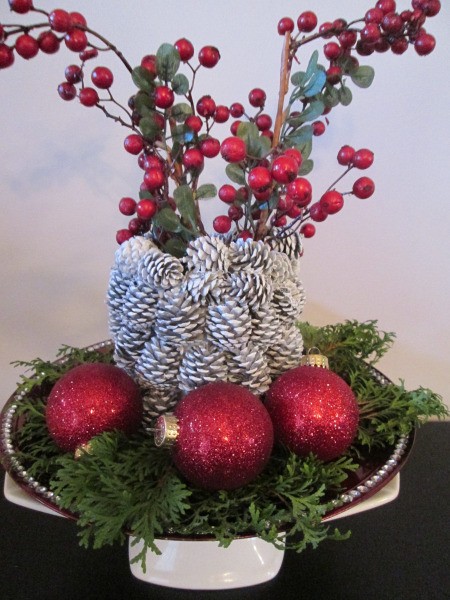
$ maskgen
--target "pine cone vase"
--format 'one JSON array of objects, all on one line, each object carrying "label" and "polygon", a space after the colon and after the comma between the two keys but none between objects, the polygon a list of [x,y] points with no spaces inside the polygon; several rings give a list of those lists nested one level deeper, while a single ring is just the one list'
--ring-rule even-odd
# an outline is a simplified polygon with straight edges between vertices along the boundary
[{"label": "pine cone vase", "polygon": [[179,386],[184,392],[188,392],[202,385],[219,380],[227,380],[228,368],[225,353],[208,342],[204,340],[191,345],[186,351],[181,361],[180,367],[178,375]]}]

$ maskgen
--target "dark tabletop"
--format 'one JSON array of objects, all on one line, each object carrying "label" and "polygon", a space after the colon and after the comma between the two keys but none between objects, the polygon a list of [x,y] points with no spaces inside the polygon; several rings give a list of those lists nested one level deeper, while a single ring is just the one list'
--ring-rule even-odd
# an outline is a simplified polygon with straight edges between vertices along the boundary
[{"label": "dark tabletop", "polygon": [[254,587],[225,591],[206,592],[177,590],[147,584],[136,579],[130,574],[126,546],[87,551],[78,546],[75,524],[60,518],[19,507],[7,502],[0,493],[0,600],[75,600],[164,599],[177,600],[220,599],[321,600],[334,599],[389,600],[450,599],[450,517],[449,468],[450,422],[425,424],[418,432],[412,453],[401,473],[400,497],[390,504],[336,522],[342,531],[352,529],[351,539],[341,542],[324,541],[316,550],[308,550],[300,554],[287,553],[279,575],[272,581]]}]

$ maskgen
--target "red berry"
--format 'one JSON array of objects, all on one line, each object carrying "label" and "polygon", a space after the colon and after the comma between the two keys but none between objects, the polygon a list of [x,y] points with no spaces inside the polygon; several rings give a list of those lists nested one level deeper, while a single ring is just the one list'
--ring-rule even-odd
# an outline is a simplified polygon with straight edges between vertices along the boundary
[{"label": "red berry", "polygon": [[381,37],[381,33],[377,24],[373,23],[369,23],[361,30],[360,35],[361,41],[368,44],[372,44],[378,41]]},{"label": "red berry", "polygon": [[334,42],[329,42],[323,47],[325,57],[329,60],[334,60],[338,58],[342,53],[342,49],[340,45],[338,43]]},{"label": "red berry", "polygon": [[235,102],[237,103],[233,103],[230,107],[230,113],[233,118],[239,118],[244,115],[244,109],[243,104]]},{"label": "red berry", "polygon": [[252,233],[248,230],[242,230],[238,236],[238,239],[243,239],[244,241],[248,239],[253,239],[253,237]]},{"label": "red berry", "polygon": [[98,55],[98,50],[94,48],[89,48],[79,53],[79,57],[81,61],[85,62],[86,61],[97,57]]},{"label": "red berry", "polygon": [[393,53],[399,55],[403,54],[408,48],[409,44],[406,38],[402,37],[401,37],[394,39],[390,45],[390,47]]},{"label": "red berry", "polygon": [[289,156],[295,159],[299,168],[300,168],[301,165],[303,160],[301,153],[298,149],[294,148],[288,148],[284,153],[285,156]]},{"label": "red berry", "polygon": [[231,228],[232,222],[231,218],[229,216],[225,215],[220,215],[215,218],[213,222],[213,226],[214,230],[218,233],[224,234],[229,232]]},{"label": "red berry", "polygon": [[439,13],[441,8],[441,4],[440,0],[428,0],[425,4],[424,8],[423,9],[426,16],[431,17],[435,16]]},{"label": "red berry", "polygon": [[210,95],[205,95],[200,98],[197,103],[196,107],[198,114],[206,118],[212,117],[214,115],[216,108],[216,104]]},{"label": "red berry", "polygon": [[395,0],[379,0],[376,4],[376,8],[379,8],[385,14],[387,14],[395,11],[396,9],[396,4]]},{"label": "red berry", "polygon": [[154,77],[156,77],[157,73],[156,60],[156,55],[145,55],[141,60],[140,66],[144,68]]},{"label": "red berry", "polygon": [[139,218],[134,218],[129,221],[128,225],[128,229],[133,235],[137,235],[142,233],[144,228],[144,223],[146,222]]},{"label": "red berry", "polygon": [[59,49],[60,43],[56,35],[51,31],[45,31],[40,33],[37,39],[39,46],[41,51],[47,54],[52,54],[56,53]]},{"label": "red berry", "polygon": [[254,195],[255,199],[259,202],[263,202],[267,201],[270,197],[272,193],[272,189],[265,189],[267,190],[259,191],[254,191]]},{"label": "red berry", "polygon": [[133,235],[129,229],[122,229],[117,231],[116,236],[116,240],[119,245],[130,239]]},{"label": "red berry", "polygon": [[143,150],[144,144],[143,138],[137,134],[130,134],[125,138],[124,143],[124,147],[127,152],[134,155],[138,155]]},{"label": "red berry", "polygon": [[49,22],[51,27],[54,31],[65,33],[69,30],[71,26],[71,22],[70,15],[67,11],[60,9],[56,9],[51,12],[48,17]]},{"label": "red berry", "polygon": [[322,121],[316,121],[312,123],[313,133],[314,136],[320,136],[324,133],[326,128],[325,125]]},{"label": "red berry", "polygon": [[75,86],[67,81],[61,83],[58,87],[58,93],[61,98],[66,101],[68,101],[72,100],[76,97],[77,93]]},{"label": "red berry", "polygon": [[77,65],[70,65],[66,67],[65,72],[65,77],[68,82],[74,84],[79,83],[82,79],[83,75],[81,67]]},{"label": "red berry", "polygon": [[152,154],[150,154],[145,156],[145,158],[143,166],[144,170],[156,169],[163,170],[163,162],[159,156]]},{"label": "red berry", "polygon": [[199,145],[200,150],[203,155],[207,158],[214,158],[219,154],[220,150],[220,142],[215,138],[209,137],[202,140]]},{"label": "red berry", "polygon": [[230,131],[234,137],[235,136],[236,136],[240,125],[242,122],[241,120],[237,120],[233,122],[230,127]]},{"label": "red berry", "polygon": [[287,223],[287,217],[284,215],[280,216],[277,216],[273,217],[271,221],[274,226],[277,227],[284,227]]},{"label": "red berry", "polygon": [[311,201],[312,197],[312,187],[309,181],[305,178],[299,177],[289,184],[286,189],[287,194],[294,199],[296,205],[300,207],[304,207],[308,205]]},{"label": "red berry", "polygon": [[361,177],[354,182],[352,190],[355,196],[361,199],[365,199],[370,197],[374,193],[375,187],[373,180],[367,177]]},{"label": "red berry", "polygon": [[190,41],[185,38],[181,38],[175,42],[174,46],[177,50],[180,56],[180,60],[183,62],[187,62],[193,57],[194,53],[194,46]]},{"label": "red berry", "polygon": [[374,155],[372,151],[368,149],[361,149],[356,151],[352,162],[354,167],[358,169],[364,170],[370,167],[374,160]]},{"label": "red berry", "polygon": [[186,169],[191,170],[198,171],[202,169],[204,164],[204,159],[203,155],[199,149],[195,148],[189,148],[184,154],[182,158],[182,162]]},{"label": "red berry", "polygon": [[431,53],[434,49],[436,44],[436,40],[431,34],[423,33],[416,39],[414,43],[414,47],[417,53],[421,56],[427,55]]},{"label": "red berry", "polygon": [[199,63],[203,66],[207,68],[212,68],[219,62],[220,58],[220,54],[218,49],[212,46],[204,46],[200,51],[198,55]]},{"label": "red berry", "polygon": [[344,166],[347,166],[351,164],[353,160],[355,153],[355,152],[354,148],[348,145],[343,145],[345,146],[342,146],[338,153],[337,158],[338,163]]},{"label": "red berry", "polygon": [[301,13],[297,20],[297,26],[300,32],[310,32],[314,30],[317,25],[318,20],[316,14],[311,11],[306,11]]},{"label": "red berry", "polygon": [[163,170],[159,168],[151,168],[144,173],[144,183],[147,190],[152,191],[158,189],[163,186],[165,182],[165,178]]},{"label": "red berry", "polygon": [[138,217],[144,220],[149,220],[156,214],[157,210],[157,204],[155,200],[149,199],[142,199],[137,203],[136,210]]},{"label": "red berry", "polygon": [[266,167],[257,166],[252,169],[249,173],[248,178],[248,185],[253,191],[260,192],[266,191],[266,190],[271,188],[272,184],[272,179],[271,172]]},{"label": "red berry", "polygon": [[21,34],[16,40],[15,45],[15,49],[17,53],[23,58],[28,60],[36,56],[39,50],[39,45],[36,39],[28,34]]},{"label": "red berry", "polygon": [[234,136],[227,138],[222,142],[220,151],[222,156],[225,161],[232,163],[236,163],[240,162],[244,160],[246,156],[246,146],[245,141],[238,137]]},{"label": "red berry", "polygon": [[381,24],[382,29],[387,33],[395,35],[401,33],[403,30],[404,24],[402,19],[399,14],[393,13],[387,13],[383,18]]},{"label": "red berry", "polygon": [[329,39],[329,38],[333,37],[333,23],[329,22],[323,22],[319,27],[319,32],[321,35],[323,39]]},{"label": "red berry", "polygon": [[303,211],[302,207],[298,206],[297,204],[293,204],[293,206],[288,210],[287,215],[290,218],[294,219],[302,215]]},{"label": "red berry", "polygon": [[277,210],[280,211],[286,212],[290,210],[295,206],[294,199],[287,195],[286,196],[282,196],[278,197]]},{"label": "red berry", "polygon": [[317,222],[321,222],[325,221],[328,215],[325,211],[320,203],[321,202],[317,202],[313,204],[312,204],[309,210],[310,212],[310,217],[313,221]]},{"label": "red berry", "polygon": [[9,0],[9,4],[10,8],[12,11],[20,14],[24,14],[26,13],[33,7],[32,0]]},{"label": "red berry", "polygon": [[174,93],[172,89],[167,86],[163,85],[161,86],[157,86],[154,91],[154,97],[155,105],[159,108],[165,109],[169,108],[173,105],[174,101]]},{"label": "red berry", "polygon": [[283,17],[278,23],[277,30],[280,35],[284,35],[288,32],[292,32],[294,30],[294,26],[295,26],[294,22],[291,18],[287,17]]},{"label": "red berry", "polygon": [[277,158],[273,161],[271,172],[273,179],[279,183],[285,184],[293,181],[296,177],[299,169],[297,161],[293,157],[284,155]]},{"label": "red berry", "polygon": [[241,207],[233,205],[229,207],[228,211],[228,215],[233,221],[237,221],[243,217],[244,213],[243,209]]},{"label": "red berry", "polygon": [[359,40],[356,45],[356,50],[359,55],[364,56],[369,56],[375,52],[375,49],[373,45],[364,43],[362,40]]},{"label": "red berry", "polygon": [[384,12],[379,8],[372,8],[367,11],[365,15],[364,19],[367,24],[370,23],[380,24],[383,18],[384,14]]},{"label": "red berry", "polygon": [[316,229],[314,225],[310,223],[305,223],[300,229],[300,233],[306,238],[310,238],[314,236],[316,232]]},{"label": "red berry", "polygon": [[250,91],[248,98],[249,99],[249,103],[254,107],[260,108],[264,106],[266,98],[266,94],[263,89],[257,88],[255,88]]},{"label": "red berry", "polygon": [[81,52],[87,48],[88,40],[85,32],[79,29],[71,29],[64,37],[65,44],[68,49],[75,52]]},{"label": "red berry", "polygon": [[15,59],[13,51],[8,45],[2,43],[0,46],[0,69],[6,68],[10,66],[14,63],[14,59]]},{"label": "red berry", "polygon": [[124,197],[120,200],[119,205],[119,211],[123,214],[127,216],[131,216],[132,215],[136,212],[136,208],[137,204],[135,200],[129,197]]},{"label": "red berry", "polygon": [[344,30],[347,26],[347,22],[345,19],[339,18],[335,20],[334,20],[332,25],[334,29],[339,31]]},{"label": "red berry", "polygon": [[203,124],[201,119],[197,116],[193,115],[191,115],[187,117],[185,121],[185,125],[190,129],[196,133],[198,133],[201,129]]},{"label": "red berry", "polygon": [[326,72],[328,84],[334,85],[341,81],[342,75],[342,68],[336,65],[329,67]]},{"label": "red berry", "polygon": [[86,19],[81,13],[77,12],[71,12],[69,13],[71,24],[72,26],[79,25],[86,27],[87,23]]},{"label": "red berry", "polygon": [[226,122],[229,118],[230,112],[227,106],[221,105],[217,105],[214,114],[214,121],[218,123],[222,123]]},{"label": "red berry", "polygon": [[355,31],[349,30],[345,30],[340,33],[338,38],[339,42],[342,47],[342,48],[346,49],[350,48],[354,46],[357,40],[357,35]]},{"label": "red berry", "polygon": [[255,123],[260,131],[266,131],[270,129],[272,125],[272,118],[267,114],[261,114],[255,119]]},{"label": "red berry", "polygon": [[319,202],[321,207],[326,214],[335,214],[341,210],[344,204],[344,199],[341,193],[334,190],[331,190],[324,193]]},{"label": "red berry", "polygon": [[79,99],[81,104],[85,106],[90,107],[96,105],[99,101],[99,97],[97,92],[94,88],[86,87],[81,89],[79,93]]},{"label": "red berry", "polygon": [[93,84],[97,87],[101,89],[108,89],[112,84],[114,79],[113,74],[110,69],[106,67],[98,66],[92,71],[91,78]]},{"label": "red berry", "polygon": [[234,202],[237,196],[237,190],[232,186],[228,184],[225,184],[220,187],[218,194],[219,198],[224,202],[230,204]]}]

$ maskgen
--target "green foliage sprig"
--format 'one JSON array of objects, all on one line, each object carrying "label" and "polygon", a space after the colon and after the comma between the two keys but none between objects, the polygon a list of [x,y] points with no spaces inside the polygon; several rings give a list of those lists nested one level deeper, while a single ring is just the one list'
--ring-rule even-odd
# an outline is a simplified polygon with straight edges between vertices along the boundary
[{"label": "green foliage sprig", "polygon": [[119,432],[105,433],[92,439],[92,452],[76,460],[69,454],[61,454],[49,437],[45,422],[45,398],[54,382],[65,372],[77,364],[94,360],[111,361],[111,354],[68,348],[64,348],[59,362],[54,363],[38,360],[18,365],[31,367],[34,372],[23,377],[23,385],[28,392],[19,402],[19,413],[24,422],[15,434],[16,456],[30,474],[57,494],[59,507],[77,514],[81,545],[97,548],[118,542],[123,543],[129,533],[144,541],[143,551],[134,559],[143,563],[147,549],[158,552],[157,538],[164,536],[207,536],[215,538],[223,546],[228,546],[239,535],[257,535],[279,547],[291,548],[299,552],[308,546],[316,547],[324,538],[341,539],[347,537],[336,530],[332,531],[321,519],[332,507],[331,501],[340,491],[346,479],[371,448],[390,446],[400,434],[406,433],[432,415],[443,416],[448,413],[439,396],[428,390],[405,391],[403,384],[380,383],[371,365],[388,350],[394,335],[378,331],[374,321],[365,323],[350,322],[319,328],[306,324],[300,326],[307,346],[316,346],[328,355],[333,369],[350,383],[360,403],[361,418],[356,444],[341,458],[324,464],[312,455],[302,459],[280,447],[276,448],[265,471],[251,483],[237,490],[209,492],[192,487],[178,474],[166,450],[155,447],[152,439],[143,430],[129,438]]}]

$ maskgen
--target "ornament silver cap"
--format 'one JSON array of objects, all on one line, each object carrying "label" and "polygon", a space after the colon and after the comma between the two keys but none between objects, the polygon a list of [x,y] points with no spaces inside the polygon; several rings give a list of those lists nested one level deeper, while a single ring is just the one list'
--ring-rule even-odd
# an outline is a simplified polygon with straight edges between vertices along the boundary
[{"label": "ornament silver cap", "polygon": [[154,432],[154,442],[157,447],[169,447],[174,444],[178,437],[179,431],[178,420],[176,416],[172,414],[166,414],[159,417],[156,422]]},{"label": "ornament silver cap", "polygon": [[317,347],[313,347],[308,350],[307,354],[302,357],[300,362],[301,366],[310,366],[322,368],[329,369],[329,362],[327,357],[321,354],[319,349]]}]

